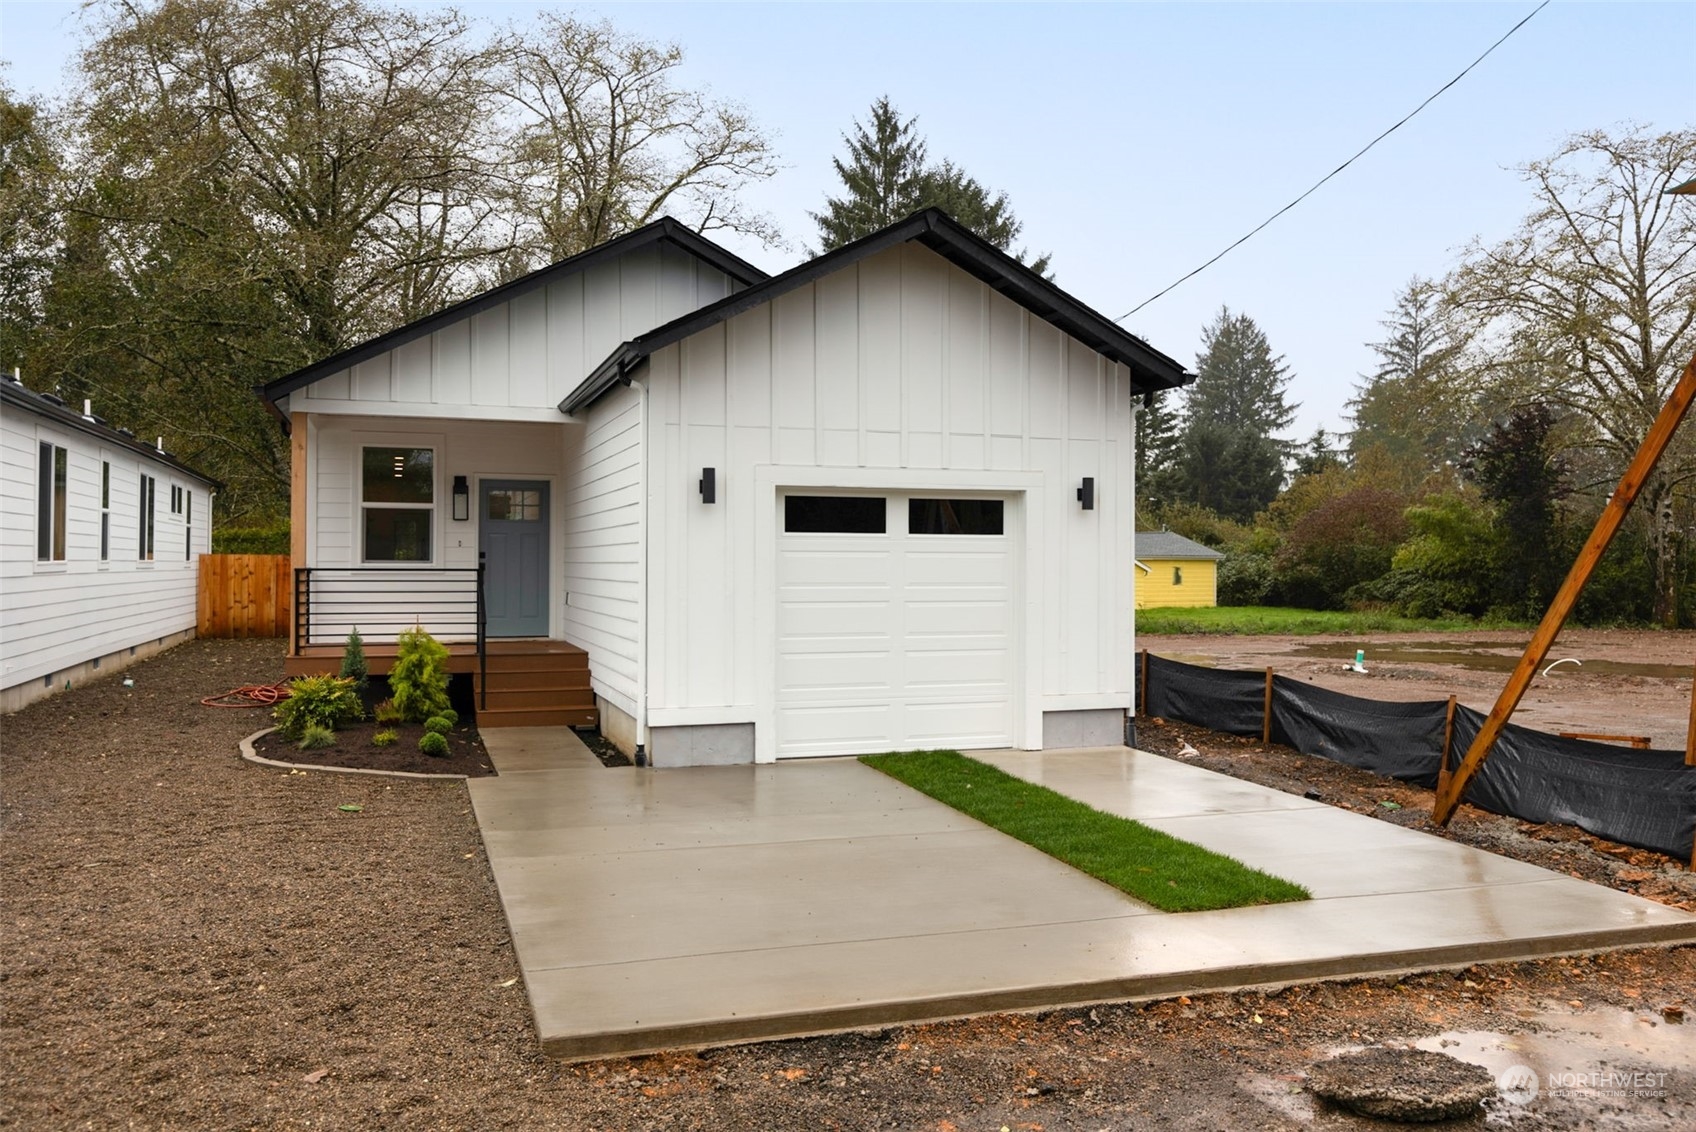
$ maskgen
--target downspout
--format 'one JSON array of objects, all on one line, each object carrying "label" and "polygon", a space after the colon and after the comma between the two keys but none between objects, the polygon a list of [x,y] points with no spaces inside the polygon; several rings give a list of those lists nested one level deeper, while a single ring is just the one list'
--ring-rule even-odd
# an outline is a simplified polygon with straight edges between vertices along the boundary
[{"label": "downspout", "polygon": [[1136,446],[1136,431],[1138,416],[1152,406],[1152,393],[1138,399],[1135,395],[1133,386],[1131,405],[1131,471],[1127,493],[1130,509],[1130,530],[1132,545],[1132,570],[1128,572],[1131,584],[1131,611],[1130,640],[1131,676],[1130,707],[1126,714],[1123,745],[1134,749],[1137,745],[1136,718],[1143,706],[1137,701],[1139,682],[1135,677],[1137,660],[1136,633],[1136,567],[1142,564],[1136,560],[1136,514],[1138,453]]},{"label": "downspout", "polygon": [[641,485],[638,529],[640,578],[639,583],[638,646],[637,669],[638,674],[636,748],[634,761],[638,767],[650,765],[647,749],[650,740],[647,709],[649,680],[649,637],[648,630],[650,590],[649,579],[649,550],[648,531],[651,502],[649,471],[651,440],[649,429],[649,389],[647,380],[635,381],[627,374],[623,379],[639,391],[640,481]]}]

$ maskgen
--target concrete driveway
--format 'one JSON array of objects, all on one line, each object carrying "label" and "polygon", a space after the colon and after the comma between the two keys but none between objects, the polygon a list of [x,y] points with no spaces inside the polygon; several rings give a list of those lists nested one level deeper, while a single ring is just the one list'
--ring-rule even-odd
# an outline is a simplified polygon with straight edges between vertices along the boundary
[{"label": "concrete driveway", "polygon": [[567,728],[488,731],[483,737],[500,773],[469,786],[545,1051],[562,1058],[589,1058],[891,1024],[999,1010],[1045,1007],[1696,939],[1696,917],[1643,899],[1266,788],[1123,747],[1043,752],[973,752],[1005,770],[1309,886],[1311,902],[1213,912],[1164,914],[849,759],[678,769],[603,768]]}]

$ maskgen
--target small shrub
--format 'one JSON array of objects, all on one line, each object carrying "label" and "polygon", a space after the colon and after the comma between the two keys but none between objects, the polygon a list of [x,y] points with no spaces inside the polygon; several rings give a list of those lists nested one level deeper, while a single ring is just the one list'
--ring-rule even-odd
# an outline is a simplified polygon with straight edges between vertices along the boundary
[{"label": "small shrub", "polygon": [[434,731],[424,734],[419,741],[418,748],[425,755],[438,758],[447,757],[449,753],[449,746],[445,735]]},{"label": "small shrub", "polygon": [[375,732],[372,736],[372,745],[378,747],[385,747],[395,744],[399,738],[399,732],[392,728],[386,728]]},{"label": "small shrub", "polygon": [[459,723],[460,717],[458,713],[453,708],[448,708],[437,713],[438,717],[445,719],[449,722],[450,726],[455,726]]},{"label": "small shrub", "polygon": [[379,724],[392,725],[404,722],[404,715],[391,699],[380,702],[374,707],[374,717]]},{"label": "small shrub", "polygon": [[310,750],[326,748],[334,745],[335,741],[334,733],[330,728],[314,723],[308,723],[302,730],[297,746],[302,750]]},{"label": "small shrub", "polygon": [[449,651],[420,626],[401,632],[397,640],[397,654],[389,677],[394,703],[406,721],[420,723],[449,708],[447,663]]},{"label": "small shrub", "polygon": [[314,725],[332,731],[342,724],[363,718],[363,706],[352,680],[328,675],[297,677],[291,684],[289,697],[278,703],[273,714],[285,739],[301,739],[307,728]]},{"label": "small shrub", "polygon": [[355,627],[347,637],[339,673],[342,678],[354,680],[356,688],[363,690],[368,683],[369,671],[359,631]]},{"label": "small shrub", "polygon": [[289,555],[291,550],[290,527],[286,519],[275,524],[267,526],[233,528],[219,528],[213,531],[212,553],[220,554]]},{"label": "small shrub", "polygon": [[452,730],[453,723],[443,715],[435,715],[425,721],[424,726],[426,731],[445,735]]}]

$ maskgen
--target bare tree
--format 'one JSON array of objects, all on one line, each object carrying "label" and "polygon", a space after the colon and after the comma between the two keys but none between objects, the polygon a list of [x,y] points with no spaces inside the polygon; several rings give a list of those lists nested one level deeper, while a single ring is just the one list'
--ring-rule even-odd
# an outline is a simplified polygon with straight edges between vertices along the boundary
[{"label": "bare tree", "polygon": [[[1445,288],[1450,301],[1470,317],[1475,334],[1473,362],[1496,375],[1519,402],[1546,401],[1588,424],[1587,444],[1606,456],[1616,475],[1636,450],[1696,347],[1696,201],[1664,194],[1696,165],[1696,130],[1655,133],[1640,127],[1615,135],[1598,130],[1570,137],[1553,156],[1523,169],[1535,193],[1535,207],[1512,238],[1490,247],[1475,242]],[[1676,621],[1678,537],[1675,503],[1696,479],[1696,447],[1687,428],[1646,483],[1638,500],[1648,526],[1655,589],[1654,618],[1667,626]]]}]

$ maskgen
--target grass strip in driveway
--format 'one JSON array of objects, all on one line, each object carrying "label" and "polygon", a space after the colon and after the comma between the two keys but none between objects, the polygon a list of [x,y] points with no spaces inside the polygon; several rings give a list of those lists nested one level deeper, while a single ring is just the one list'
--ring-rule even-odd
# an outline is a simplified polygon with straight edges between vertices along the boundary
[{"label": "grass strip in driveway", "polygon": [[861,756],[860,761],[943,803],[1165,912],[1212,910],[1310,899],[1309,890],[1124,817],[1107,813],[953,751],[922,751]]}]

